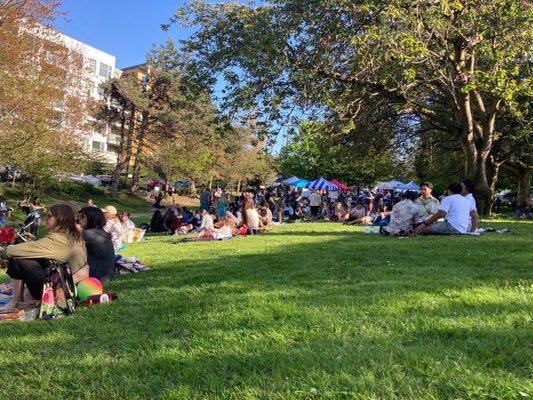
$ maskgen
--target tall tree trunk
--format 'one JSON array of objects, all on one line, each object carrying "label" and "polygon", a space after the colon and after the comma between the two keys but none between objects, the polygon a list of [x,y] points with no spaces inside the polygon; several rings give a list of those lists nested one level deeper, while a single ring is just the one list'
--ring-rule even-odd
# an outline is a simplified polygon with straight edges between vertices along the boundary
[{"label": "tall tree trunk", "polygon": [[128,132],[126,133],[125,125],[126,121],[126,115],[123,111],[121,123],[121,134],[117,158],[117,161],[113,175],[110,193],[111,199],[116,199],[120,179],[122,172],[129,163],[131,158],[132,146],[132,141],[134,129],[135,113],[135,109],[132,105],[130,112]]},{"label": "tall tree trunk", "polygon": [[210,190],[212,190],[213,182],[213,175],[211,175],[210,178],[209,182],[209,186],[208,186]]},{"label": "tall tree trunk", "polygon": [[465,161],[464,178],[472,180],[475,186],[477,201],[477,207],[479,215],[490,215],[493,199],[493,194],[491,188],[493,178],[497,179],[497,175],[494,177],[489,177],[487,168],[488,160],[492,146],[492,132],[484,132],[485,138],[478,145],[471,134],[466,135],[460,138],[460,143],[465,155]]},{"label": "tall tree trunk", "polygon": [[239,178],[237,186],[237,191],[236,191],[238,195],[240,193],[241,185],[241,181]]},{"label": "tall tree trunk", "polygon": [[527,167],[520,170],[520,172],[517,176],[518,183],[517,198],[517,207],[527,206],[527,199],[529,191],[531,187],[531,170]]},{"label": "tall tree trunk", "polygon": [[144,146],[148,127],[148,113],[144,111],[143,115],[143,119],[138,137],[137,138],[137,146],[131,181],[130,193],[133,194],[137,193],[139,187],[138,183],[139,179],[142,154],[144,150]]}]

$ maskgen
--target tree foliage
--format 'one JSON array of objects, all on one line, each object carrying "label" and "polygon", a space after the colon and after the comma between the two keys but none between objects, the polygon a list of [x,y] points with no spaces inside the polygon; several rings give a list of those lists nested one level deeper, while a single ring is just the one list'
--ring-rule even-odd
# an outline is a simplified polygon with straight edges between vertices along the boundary
[{"label": "tree foliage", "polygon": [[85,85],[82,55],[74,48],[67,47],[50,25],[58,15],[58,1],[14,0],[0,0],[0,142],[0,161],[21,167],[36,183],[43,184],[52,173],[65,171],[72,172],[82,160],[83,145],[87,128],[85,121],[89,99]]},{"label": "tree foliage", "polygon": [[171,23],[181,20],[185,25],[200,27],[184,47],[192,54],[196,76],[201,80],[212,80],[221,74],[230,85],[224,97],[226,109],[235,112],[258,109],[265,122],[282,121],[296,108],[317,115],[332,112],[354,121],[358,120],[362,106],[373,99],[399,114],[406,113],[414,115],[430,124],[433,131],[443,132],[460,145],[464,161],[463,175],[475,180],[479,192],[480,210],[485,213],[490,209],[491,185],[497,176],[490,160],[494,140],[495,124],[504,106],[518,117],[523,117],[519,97],[532,98],[531,78],[528,72],[533,33],[531,29],[532,9],[530,3],[519,0],[429,1],[425,0],[361,1],[326,1],[273,0],[259,5],[231,3],[213,4],[202,1],[194,1],[178,11]]}]

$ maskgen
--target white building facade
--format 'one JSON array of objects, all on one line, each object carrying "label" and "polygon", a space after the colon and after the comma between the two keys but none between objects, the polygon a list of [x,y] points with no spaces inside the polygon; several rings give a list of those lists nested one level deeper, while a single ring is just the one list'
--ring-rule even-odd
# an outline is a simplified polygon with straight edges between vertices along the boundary
[{"label": "white building facade", "polygon": [[[120,77],[121,71],[116,68],[116,57],[72,38],[60,33],[60,40],[69,48],[74,50],[83,56],[83,60],[84,68],[87,72],[87,77],[89,88],[89,92],[92,98],[97,101],[101,100],[103,93],[99,85],[112,77]],[[102,128],[103,131],[99,131],[96,127],[92,127],[85,146],[99,159],[107,163],[115,163],[117,157],[119,140],[118,136],[112,132],[110,128]],[[89,114],[86,118],[90,121],[95,121]]]}]

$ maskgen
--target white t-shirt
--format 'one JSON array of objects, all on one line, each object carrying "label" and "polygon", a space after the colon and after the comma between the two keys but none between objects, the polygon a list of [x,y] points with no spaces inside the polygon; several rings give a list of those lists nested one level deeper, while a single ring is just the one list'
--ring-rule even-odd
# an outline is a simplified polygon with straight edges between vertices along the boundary
[{"label": "white t-shirt", "polygon": [[455,195],[448,196],[443,199],[438,209],[447,213],[446,214],[445,218],[451,226],[461,233],[467,233],[470,223],[470,212],[476,210],[475,205],[468,199],[459,194],[453,194]]},{"label": "white t-shirt", "polygon": [[206,213],[202,218],[200,227],[199,228],[200,230],[204,230],[212,229],[214,225],[212,216],[210,214]]},{"label": "white t-shirt", "polygon": [[135,226],[134,222],[130,219],[129,219],[124,222],[122,222],[122,224],[125,229],[134,228],[135,228]]},{"label": "white t-shirt", "polygon": [[312,193],[309,198],[310,206],[312,207],[316,207],[320,206],[321,202],[321,196],[317,193]]},{"label": "white t-shirt", "polygon": [[476,202],[472,194],[470,193],[465,196],[464,196],[470,203],[474,210],[477,210]]}]

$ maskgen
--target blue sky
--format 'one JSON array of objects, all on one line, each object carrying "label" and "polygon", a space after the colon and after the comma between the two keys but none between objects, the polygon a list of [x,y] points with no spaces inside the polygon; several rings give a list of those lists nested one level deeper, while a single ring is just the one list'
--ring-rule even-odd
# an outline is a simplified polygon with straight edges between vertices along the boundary
[{"label": "blue sky", "polygon": [[[184,4],[186,0],[63,0],[62,10],[67,13],[66,17],[56,21],[56,28],[61,32],[73,38],[112,55],[116,57],[116,68],[122,68],[143,63],[146,55],[153,45],[165,42],[169,36],[176,41],[187,38],[193,31],[182,27],[178,24],[174,24],[168,32],[161,31],[160,25],[167,22],[174,13],[176,9]],[[272,150],[276,153],[282,145],[285,129],[284,128]],[[224,83],[220,81],[215,88],[216,94],[221,90]]]},{"label": "blue sky", "polygon": [[184,0],[63,0],[62,10],[68,13],[67,18],[57,21],[56,26],[61,32],[78,40],[113,55],[117,57],[117,67],[121,68],[144,62],[146,54],[154,44],[162,43],[170,36],[176,40],[188,37],[192,32],[177,25],[173,26],[167,34],[160,29],[161,24],[167,22],[177,8],[184,4]]}]

